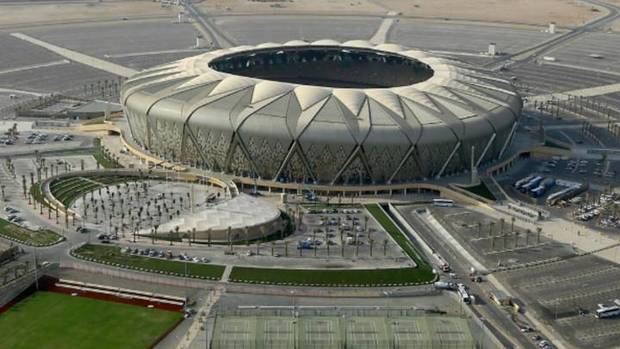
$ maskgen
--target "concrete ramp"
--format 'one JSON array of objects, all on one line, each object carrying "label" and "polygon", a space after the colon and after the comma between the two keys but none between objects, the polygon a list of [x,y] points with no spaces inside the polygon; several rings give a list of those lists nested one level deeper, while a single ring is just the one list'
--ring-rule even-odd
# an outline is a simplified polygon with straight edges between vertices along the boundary
[{"label": "concrete ramp", "polygon": [[11,33],[12,36],[44,48],[62,56],[72,61],[114,74],[123,77],[129,77],[137,73],[137,71],[123,66],[81,53],[58,46],[32,37],[21,33]]}]

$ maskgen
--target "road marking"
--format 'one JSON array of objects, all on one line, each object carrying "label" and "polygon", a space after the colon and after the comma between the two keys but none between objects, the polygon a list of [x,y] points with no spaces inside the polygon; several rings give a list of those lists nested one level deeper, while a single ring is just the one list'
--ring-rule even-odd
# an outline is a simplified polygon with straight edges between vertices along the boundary
[{"label": "road marking", "polygon": [[587,273],[583,273],[571,276],[560,278],[548,278],[550,277],[543,278],[539,281],[530,283],[520,287],[523,289],[536,288],[554,284],[559,283],[563,283],[570,282],[585,278],[589,278],[595,275],[618,271],[616,266],[610,266],[610,267],[598,270],[592,270]]},{"label": "road marking", "polygon": [[558,297],[550,299],[539,300],[539,303],[546,305],[553,305],[563,303],[569,301],[574,301],[577,299],[586,298],[596,296],[610,292],[617,291],[615,290],[620,290],[620,285],[617,285],[613,287],[607,287],[603,289],[599,289],[598,291],[577,293],[569,296]]},{"label": "road marking", "polygon": [[385,43],[387,39],[387,36],[394,22],[394,17],[396,13],[391,11],[386,15],[389,17],[384,18],[379,27],[372,37],[369,40],[369,42],[376,45]]},{"label": "road marking", "polygon": [[45,63],[19,67],[10,69],[0,70],[0,75],[5,74],[35,69],[40,68],[66,64],[70,63],[70,61],[65,59],[65,60],[56,61]]},{"label": "road marking", "polygon": [[10,89],[0,88],[0,93],[13,93],[29,95],[34,96],[41,96],[48,95],[48,93],[41,93],[30,91],[21,90],[17,89]]},{"label": "road marking", "polygon": [[226,265],[225,269],[220,280],[222,282],[227,282],[229,281],[229,277],[233,268],[233,266],[231,265]]},{"label": "road marking", "polygon": [[196,48],[188,48],[186,49],[180,49],[166,50],[154,51],[136,52],[132,53],[114,54],[105,54],[104,57],[107,58],[119,58],[130,57],[143,56],[156,55],[176,53],[181,53],[194,52],[201,53],[207,50],[203,48],[202,49]]},{"label": "road marking", "polygon": [[81,53],[54,45],[32,37],[22,33],[11,33],[12,36],[31,43],[35,45],[40,46],[60,55],[70,60],[101,70],[124,77],[129,77],[137,73],[137,71],[126,67]]},{"label": "road marking", "polygon": [[603,95],[620,92],[620,83],[613,83],[615,84],[610,84],[587,88],[567,91],[563,92],[534,96],[526,98],[529,104],[535,101],[542,102],[549,100],[565,101],[569,99],[569,96],[589,97]]},{"label": "road marking", "polygon": [[418,214],[418,216],[425,220],[434,231],[442,236],[444,241],[448,242],[455,250],[459,251],[463,258],[467,260],[475,269],[479,271],[486,272],[487,269],[464,248],[460,244],[446,229],[446,228],[437,221],[433,215],[427,212],[423,214]]}]

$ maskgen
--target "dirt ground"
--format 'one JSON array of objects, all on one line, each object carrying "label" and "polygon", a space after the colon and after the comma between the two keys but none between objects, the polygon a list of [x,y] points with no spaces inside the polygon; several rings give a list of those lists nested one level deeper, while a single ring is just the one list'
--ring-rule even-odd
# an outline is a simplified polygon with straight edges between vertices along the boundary
[{"label": "dirt ground", "polygon": [[214,11],[219,13],[226,12],[262,13],[293,12],[324,13],[347,14],[362,14],[382,15],[387,12],[387,8],[380,5],[381,1],[359,0],[292,0],[279,1],[275,0],[267,1],[237,0],[209,0],[201,2],[200,6],[207,11]]},{"label": "dirt ground", "polygon": [[161,4],[150,1],[152,0],[130,1],[104,1],[97,3],[38,3],[18,4],[14,3],[8,4],[0,4],[0,27],[7,27],[44,24],[78,22],[96,20],[95,21],[120,19],[125,18],[142,18],[166,16],[176,16],[178,10],[173,7],[162,7]]},{"label": "dirt ground", "polygon": [[404,15],[417,17],[473,21],[514,23],[536,25],[546,25],[550,22],[556,22],[558,26],[573,26],[581,24],[602,14],[602,12],[593,11],[591,6],[576,0],[313,0],[271,1],[229,0],[211,0],[202,2],[201,7],[206,10],[219,13],[234,12],[254,13],[301,12],[344,14],[360,13],[375,14],[384,14],[388,11],[400,12]]}]

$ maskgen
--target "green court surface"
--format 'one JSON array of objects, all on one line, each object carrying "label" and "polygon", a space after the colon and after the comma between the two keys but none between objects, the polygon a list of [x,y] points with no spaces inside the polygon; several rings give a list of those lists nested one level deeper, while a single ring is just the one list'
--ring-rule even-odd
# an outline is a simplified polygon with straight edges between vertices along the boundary
[{"label": "green court surface", "polygon": [[48,292],[37,292],[16,304],[0,316],[0,347],[4,349],[73,349],[78,348],[99,349],[116,348],[139,349],[152,347],[160,337],[177,324],[182,318],[182,313],[136,306]]},{"label": "green court surface", "polygon": [[311,349],[343,349],[347,348],[364,349],[411,349],[420,348],[431,349],[435,348],[474,349],[476,345],[469,322],[466,318],[443,316],[305,316],[296,317],[283,315],[277,316],[235,316],[220,316],[216,318],[211,347],[221,349],[284,349],[288,348]]}]

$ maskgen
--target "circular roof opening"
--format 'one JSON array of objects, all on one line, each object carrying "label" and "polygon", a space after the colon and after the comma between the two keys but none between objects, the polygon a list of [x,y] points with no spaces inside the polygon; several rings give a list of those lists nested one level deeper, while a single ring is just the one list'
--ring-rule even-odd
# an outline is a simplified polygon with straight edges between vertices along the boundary
[{"label": "circular roof opening", "polygon": [[220,72],[260,79],[306,85],[340,88],[386,88],[410,85],[424,81],[433,76],[433,71],[430,66],[415,59],[392,53],[369,49],[327,46],[304,46],[302,47],[283,47],[246,51],[226,55],[215,59],[209,62],[209,67]]}]

